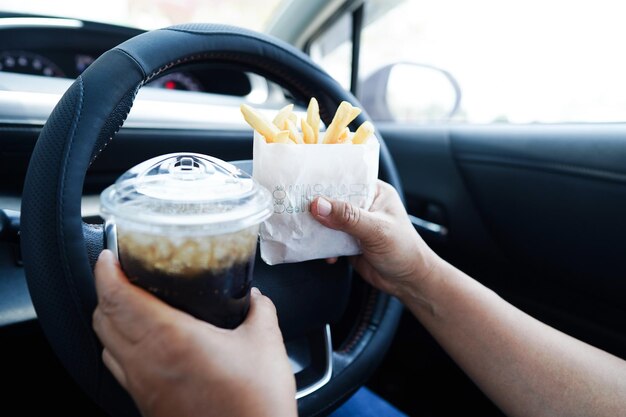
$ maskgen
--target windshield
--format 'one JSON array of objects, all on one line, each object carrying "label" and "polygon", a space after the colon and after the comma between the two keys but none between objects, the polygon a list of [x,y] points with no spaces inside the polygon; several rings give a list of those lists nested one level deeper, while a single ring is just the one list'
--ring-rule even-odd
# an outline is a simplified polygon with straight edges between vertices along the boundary
[{"label": "windshield", "polygon": [[170,0],[108,0],[104,1],[60,0],[49,1],[35,0],[0,0],[0,11],[75,18],[92,21],[130,26],[146,29],[154,29],[180,23],[197,22],[230,24],[263,32],[279,7],[282,0]]}]

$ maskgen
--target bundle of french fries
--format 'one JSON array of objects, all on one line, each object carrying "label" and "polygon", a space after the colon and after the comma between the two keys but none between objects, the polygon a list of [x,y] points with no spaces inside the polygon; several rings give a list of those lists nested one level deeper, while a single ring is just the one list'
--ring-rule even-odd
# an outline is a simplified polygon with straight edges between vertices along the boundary
[{"label": "bundle of french fries", "polygon": [[364,122],[352,136],[348,126],[361,112],[361,108],[355,107],[345,101],[341,102],[331,122],[320,141],[320,119],[318,102],[315,98],[311,98],[307,110],[306,119],[302,118],[300,122],[300,131],[298,127],[298,117],[293,111],[294,104],[290,104],[282,108],[271,122],[256,110],[246,104],[242,104],[240,109],[247,123],[264,137],[267,143],[296,144],[364,144],[374,134],[374,126],[368,121]]}]

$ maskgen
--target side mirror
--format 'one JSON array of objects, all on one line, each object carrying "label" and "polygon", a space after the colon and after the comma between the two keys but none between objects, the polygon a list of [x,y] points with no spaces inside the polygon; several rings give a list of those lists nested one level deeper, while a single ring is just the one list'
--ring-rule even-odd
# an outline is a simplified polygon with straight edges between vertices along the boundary
[{"label": "side mirror", "polygon": [[360,101],[374,121],[421,122],[438,122],[447,121],[455,115],[459,108],[461,99],[461,90],[457,81],[450,73],[442,69],[428,65],[406,62],[399,62],[382,67],[367,77],[359,86],[359,95]]}]

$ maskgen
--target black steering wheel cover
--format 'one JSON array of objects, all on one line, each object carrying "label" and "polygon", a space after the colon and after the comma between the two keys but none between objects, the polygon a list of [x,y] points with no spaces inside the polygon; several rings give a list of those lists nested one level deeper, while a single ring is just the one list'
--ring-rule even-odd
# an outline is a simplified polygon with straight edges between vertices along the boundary
[{"label": "black steering wheel cover", "polygon": [[[328,124],[340,100],[357,101],[305,55],[287,44],[257,33],[224,25],[193,24],[176,26],[142,34],[105,53],[76,80],[54,109],[40,135],[32,156],[24,187],[22,206],[22,245],[25,270],[31,297],[42,327],[54,350],[70,373],[92,398],[113,415],[137,415],[132,401],[113,380],[101,362],[101,347],[91,328],[91,315],[96,304],[92,269],[95,256],[102,246],[101,235],[83,224],[81,218],[81,198],[85,174],[90,164],[113,137],[125,120],[137,91],[146,82],[171,67],[195,61],[207,61],[237,65],[276,81],[301,98],[318,97],[322,119]],[[301,415],[325,414],[337,405],[340,400],[362,384],[379,362],[395,331],[401,312],[400,303],[384,294],[371,290],[369,307],[363,314],[350,339],[334,356],[335,370],[332,383],[298,402]],[[399,178],[384,142],[381,139],[381,177],[401,191]],[[355,123],[366,121],[368,115],[362,114]]]}]

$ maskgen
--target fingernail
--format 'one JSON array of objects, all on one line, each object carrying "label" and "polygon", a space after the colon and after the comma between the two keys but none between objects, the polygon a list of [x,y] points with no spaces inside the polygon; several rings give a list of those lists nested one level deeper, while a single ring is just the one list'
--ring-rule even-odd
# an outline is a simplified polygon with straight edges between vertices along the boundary
[{"label": "fingernail", "polygon": [[256,287],[252,287],[251,290],[251,294],[256,296],[261,295],[261,294],[260,290]]},{"label": "fingernail", "polygon": [[104,249],[99,256],[98,260],[101,260],[106,263],[111,263],[119,266],[119,261],[115,255],[111,250],[105,249]]},{"label": "fingernail", "polygon": [[319,216],[326,217],[330,215],[332,207],[330,202],[324,198],[320,197],[317,202],[317,212]]},{"label": "fingernail", "polygon": [[105,249],[100,253],[99,258],[100,259],[107,260],[107,261],[111,259],[113,256],[112,252],[110,250],[106,249]]}]

